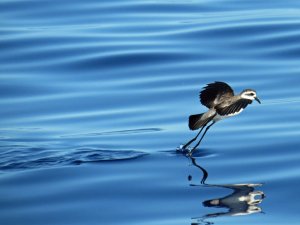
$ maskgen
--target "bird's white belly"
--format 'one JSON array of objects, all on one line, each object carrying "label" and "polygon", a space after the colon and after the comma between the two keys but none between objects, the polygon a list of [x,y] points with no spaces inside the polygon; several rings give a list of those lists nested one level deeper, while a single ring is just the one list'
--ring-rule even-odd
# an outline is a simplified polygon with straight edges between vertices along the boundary
[{"label": "bird's white belly", "polygon": [[216,122],[226,118],[231,117],[237,115],[243,111],[243,108],[240,109],[240,110],[234,113],[222,116],[222,115],[217,114],[213,119],[213,121],[215,121]]}]

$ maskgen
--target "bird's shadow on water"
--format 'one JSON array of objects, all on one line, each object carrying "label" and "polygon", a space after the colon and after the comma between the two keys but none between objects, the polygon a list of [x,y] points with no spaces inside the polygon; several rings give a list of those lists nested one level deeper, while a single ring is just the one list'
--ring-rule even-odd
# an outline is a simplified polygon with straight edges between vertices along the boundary
[{"label": "bird's shadow on water", "polygon": [[191,225],[210,225],[215,223],[210,221],[210,219],[223,216],[245,216],[250,214],[259,213],[263,213],[262,208],[258,205],[264,200],[265,196],[264,192],[255,189],[264,185],[260,183],[230,184],[226,184],[222,185],[218,184],[210,184],[206,183],[209,174],[207,170],[201,166],[199,162],[201,157],[188,157],[193,166],[200,170],[202,175],[201,179],[198,182],[200,183],[194,183],[192,175],[188,175],[188,179],[191,187],[194,187],[202,189],[207,188],[220,188],[232,190],[232,192],[226,196],[222,196],[211,199],[204,200],[202,203],[204,207],[208,207],[219,208],[227,209],[227,211],[222,210],[218,212],[193,217]]}]

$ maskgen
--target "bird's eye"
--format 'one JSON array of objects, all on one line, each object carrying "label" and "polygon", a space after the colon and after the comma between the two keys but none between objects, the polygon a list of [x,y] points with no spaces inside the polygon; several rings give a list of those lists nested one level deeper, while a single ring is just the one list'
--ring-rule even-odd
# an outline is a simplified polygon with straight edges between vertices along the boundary
[{"label": "bird's eye", "polygon": [[247,94],[250,96],[254,96],[256,94],[252,93]]}]

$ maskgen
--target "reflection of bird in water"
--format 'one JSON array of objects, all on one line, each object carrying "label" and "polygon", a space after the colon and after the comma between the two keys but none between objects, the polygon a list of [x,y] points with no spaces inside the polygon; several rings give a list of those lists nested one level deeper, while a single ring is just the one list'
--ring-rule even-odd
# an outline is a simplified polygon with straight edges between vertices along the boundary
[{"label": "reflection of bird in water", "polygon": [[255,187],[263,186],[260,184],[234,184],[232,185],[206,185],[209,187],[216,187],[227,188],[233,190],[231,194],[221,198],[203,201],[203,205],[206,207],[217,207],[228,208],[229,210],[228,212],[224,212],[211,214],[206,215],[207,218],[212,217],[224,215],[236,216],[240,215],[244,215],[261,212],[261,208],[256,205],[261,203],[264,197],[264,193],[261,191],[255,191]]},{"label": "reflection of bird in water", "polygon": [[[201,170],[203,174],[201,181],[201,184],[205,184],[205,182],[208,176],[208,172],[202,167],[196,163],[196,159],[193,157],[191,157],[192,163],[192,164]],[[191,180],[192,180],[192,176],[190,174],[188,179]]]},{"label": "reflection of bird in water", "polygon": [[[214,187],[224,188],[233,190],[233,192],[223,197],[207,200],[203,202],[203,206],[207,207],[226,208],[229,210],[225,212],[219,212],[215,213],[207,214],[201,217],[192,218],[198,222],[191,223],[192,225],[201,224],[209,225],[214,223],[207,221],[207,219],[222,216],[238,216],[245,215],[262,212],[261,208],[258,205],[261,203],[265,196],[263,192],[255,190],[256,187],[262,186],[262,184],[239,184],[217,185],[205,184],[205,180],[206,180],[208,176],[208,172],[202,167],[198,165],[195,158],[191,158],[193,165],[200,169],[202,171],[203,175],[201,182],[202,185],[191,184],[191,186]],[[189,174],[189,180],[192,181],[192,176]]]},{"label": "reflection of bird in water", "polygon": [[[203,138],[210,127],[218,121],[225,118],[229,117],[234,116],[240,113],[246,108],[249,103],[250,105],[254,99],[260,103],[260,100],[257,98],[256,91],[251,89],[247,89],[243,90],[240,94],[234,95],[233,89],[227,84],[223,82],[215,82],[207,85],[200,93],[200,102],[209,109],[207,112],[201,114],[191,115],[189,118],[189,127],[192,131],[201,128],[197,135],[182,147],[183,150],[187,148],[190,144],[196,140],[204,128],[206,128],[202,136],[199,141],[192,149],[189,154],[190,156],[200,144]],[[210,126],[208,124],[211,122]]]}]

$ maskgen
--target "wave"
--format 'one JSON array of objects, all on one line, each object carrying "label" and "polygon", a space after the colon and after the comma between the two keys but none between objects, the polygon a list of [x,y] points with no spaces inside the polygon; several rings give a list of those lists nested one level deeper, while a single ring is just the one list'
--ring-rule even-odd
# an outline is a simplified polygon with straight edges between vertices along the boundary
[{"label": "wave", "polygon": [[5,171],[11,171],[29,169],[35,169],[53,167],[72,165],[79,165],[89,163],[93,163],[108,162],[124,160],[130,160],[142,157],[147,155],[147,153],[137,151],[129,150],[120,150],[116,151],[93,148],[80,148],[73,150],[61,152],[56,151],[55,153],[51,151],[44,148],[31,148],[24,146],[10,146],[11,150],[7,149],[6,151],[2,151],[1,155],[0,166],[0,170]]}]

